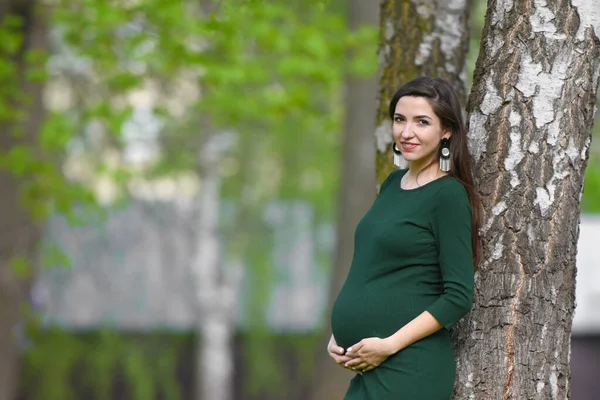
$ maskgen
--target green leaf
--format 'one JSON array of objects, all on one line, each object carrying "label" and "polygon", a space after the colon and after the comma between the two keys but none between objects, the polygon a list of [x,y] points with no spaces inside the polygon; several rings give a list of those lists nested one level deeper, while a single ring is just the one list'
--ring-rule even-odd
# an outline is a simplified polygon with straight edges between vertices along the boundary
[{"label": "green leaf", "polygon": [[47,239],[43,241],[41,248],[42,248],[42,260],[41,264],[43,268],[47,269],[58,268],[71,268],[72,266],[71,259],[69,255],[61,249],[59,245],[55,242]]},{"label": "green leaf", "polygon": [[73,138],[74,132],[74,127],[69,117],[65,113],[53,112],[48,114],[48,116],[41,129],[39,137],[41,147],[46,150],[51,151],[64,151]]},{"label": "green leaf", "polygon": [[10,261],[9,266],[12,271],[16,277],[24,279],[29,278],[32,274],[31,263],[27,258],[19,256],[20,257],[15,257]]},{"label": "green leaf", "polygon": [[28,146],[22,145],[16,145],[0,156],[0,167],[9,170],[14,175],[18,177],[24,177],[25,175],[30,173],[33,160],[32,150]]}]

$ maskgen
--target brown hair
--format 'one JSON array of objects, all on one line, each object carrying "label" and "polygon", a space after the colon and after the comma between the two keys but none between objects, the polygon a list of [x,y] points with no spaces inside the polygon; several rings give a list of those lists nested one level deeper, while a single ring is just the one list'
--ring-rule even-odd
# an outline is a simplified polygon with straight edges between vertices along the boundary
[{"label": "brown hair", "polygon": [[408,96],[426,98],[437,116],[440,120],[443,128],[452,131],[450,141],[451,167],[449,174],[461,183],[466,189],[472,209],[472,239],[473,259],[476,270],[481,259],[482,248],[481,239],[479,232],[481,212],[481,203],[475,188],[470,155],[467,144],[467,131],[463,121],[461,108],[457,93],[454,89],[446,80],[440,78],[420,77],[405,84],[396,91],[389,104],[389,115],[392,120],[394,115],[397,103],[401,97]]}]

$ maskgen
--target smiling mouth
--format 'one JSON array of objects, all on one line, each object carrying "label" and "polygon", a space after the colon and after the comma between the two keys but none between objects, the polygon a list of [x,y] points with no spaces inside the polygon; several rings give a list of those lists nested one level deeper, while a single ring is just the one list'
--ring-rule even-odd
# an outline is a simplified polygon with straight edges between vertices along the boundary
[{"label": "smiling mouth", "polygon": [[401,141],[401,145],[402,149],[407,150],[411,150],[415,149],[418,145],[418,144],[402,142]]}]

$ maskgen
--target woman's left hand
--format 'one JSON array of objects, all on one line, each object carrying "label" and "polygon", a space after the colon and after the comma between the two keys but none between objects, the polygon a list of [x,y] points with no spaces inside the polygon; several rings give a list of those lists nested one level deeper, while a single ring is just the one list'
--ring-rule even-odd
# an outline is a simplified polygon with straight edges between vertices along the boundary
[{"label": "woman's left hand", "polygon": [[345,365],[359,371],[366,372],[375,368],[385,361],[388,357],[396,352],[390,338],[383,338],[372,337],[370,338],[366,338],[347,349],[346,355],[353,358],[352,360],[348,361]]}]

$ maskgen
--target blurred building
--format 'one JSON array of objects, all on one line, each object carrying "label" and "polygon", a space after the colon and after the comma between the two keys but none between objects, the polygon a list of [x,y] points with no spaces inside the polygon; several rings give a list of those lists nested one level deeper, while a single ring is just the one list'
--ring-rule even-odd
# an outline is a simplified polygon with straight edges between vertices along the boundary
[{"label": "blurred building", "polygon": [[[194,254],[195,212],[191,205],[134,200],[125,208],[111,212],[106,221],[95,226],[71,227],[65,219],[58,217],[49,223],[48,237],[71,257],[71,267],[43,268],[33,294],[35,303],[43,309],[46,323],[72,329],[94,329],[100,326],[114,326],[124,330],[151,331],[160,328],[191,330],[198,326],[195,301],[194,282],[189,266]],[[246,287],[240,298],[239,321],[240,329],[248,320],[243,306],[248,304],[253,290],[269,291],[265,321],[272,330],[278,332],[309,332],[317,329],[320,313],[326,302],[328,254],[333,247],[334,234],[330,224],[315,228],[314,217],[310,208],[305,204],[297,202],[272,204],[264,212],[264,223],[268,229],[263,240],[272,244],[266,247],[266,263],[272,272],[252,281],[260,283],[258,288]],[[245,271],[247,283],[251,280],[252,269],[248,267]]]},{"label": "blurred building", "polygon": [[[45,327],[58,327],[82,336],[108,328],[141,340],[159,331],[165,346],[172,340],[168,334],[193,333],[200,323],[193,276],[189,270],[194,254],[196,211],[193,201],[162,201],[132,200],[126,207],[112,210],[104,221],[92,225],[72,226],[62,217],[53,218],[48,225],[46,239],[70,255],[71,267],[42,268],[32,294],[33,303],[42,311]],[[242,395],[248,383],[248,362],[245,358],[244,341],[245,328],[256,315],[253,308],[254,299],[267,302],[262,318],[275,346],[279,364],[280,383],[294,391],[285,399],[304,400],[310,387],[310,376],[305,374],[299,379],[298,367],[301,363],[298,350],[290,349],[290,337],[293,345],[317,335],[321,313],[327,303],[328,268],[335,237],[331,223],[319,224],[309,206],[301,202],[290,201],[272,204],[264,210],[260,235],[261,249],[258,258],[264,265],[244,268],[245,283],[238,300],[238,334],[234,339],[235,399],[280,399],[281,396],[258,395],[254,398]],[[191,399],[189,391],[193,389],[195,341],[187,341],[185,351],[179,353],[179,364],[184,371],[176,373],[184,399]],[[231,205],[224,201],[222,208],[222,225],[227,229],[236,221],[230,221]],[[128,398],[122,392],[114,398]],[[312,350],[312,343],[308,346],[305,356]]]},{"label": "blurred building", "polygon": [[598,249],[600,242],[600,215],[583,215],[581,219],[579,243],[578,242],[576,305],[575,314],[573,322],[571,357],[572,363],[571,386],[573,400],[594,400],[599,398],[600,388],[600,261]]},{"label": "blurred building", "polygon": [[[189,271],[189,263],[193,256],[194,210],[190,205],[161,202],[133,201],[128,207],[113,211],[105,222],[95,226],[71,227],[64,219],[54,218],[49,225],[48,237],[71,256],[72,267],[43,270],[35,287],[33,300],[43,311],[46,323],[75,331],[87,331],[109,326],[128,332],[150,332],[157,329],[192,331],[197,325],[194,300],[194,286]],[[330,223],[318,225],[310,208],[302,202],[272,204],[264,213],[264,222],[272,233],[264,239],[273,242],[266,260],[272,273],[252,281],[263,283],[263,287],[253,289],[267,292],[265,320],[270,330],[279,334],[306,334],[318,331],[320,318],[327,301],[327,270],[334,248],[334,230]],[[577,300],[572,339],[572,398],[576,400],[595,399],[600,390],[599,368],[600,352],[600,261],[595,248],[600,242],[600,216],[583,215],[578,252]],[[252,288],[247,287],[241,295],[238,321],[241,331],[247,322],[249,298],[253,295]],[[247,267],[248,281],[253,271]]]}]

